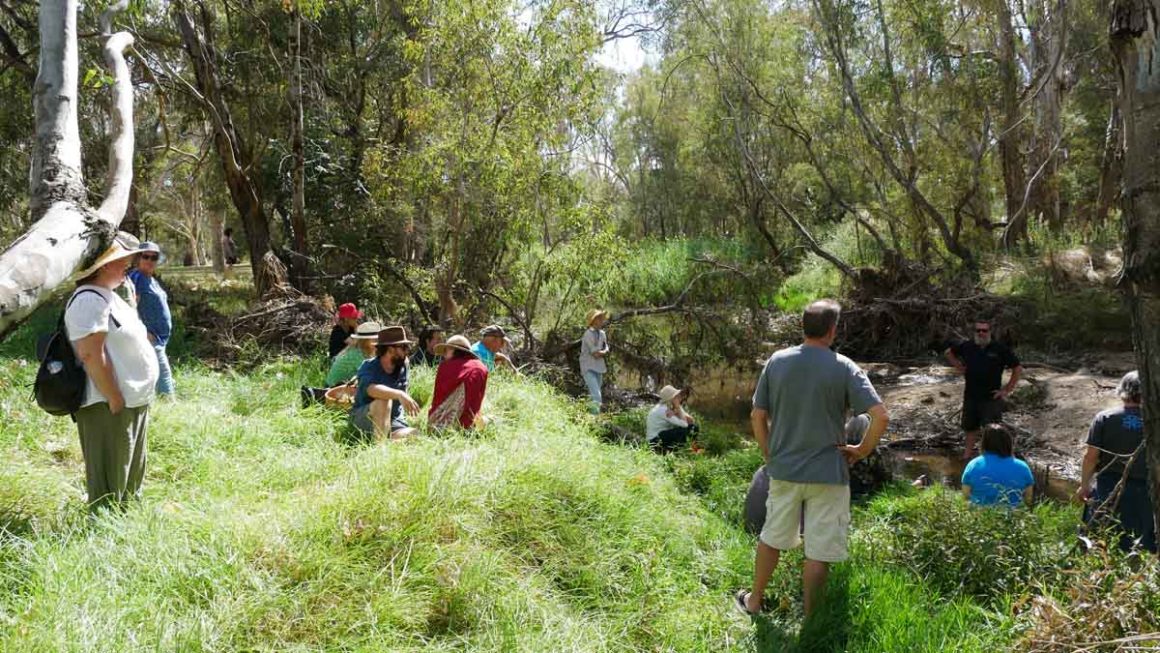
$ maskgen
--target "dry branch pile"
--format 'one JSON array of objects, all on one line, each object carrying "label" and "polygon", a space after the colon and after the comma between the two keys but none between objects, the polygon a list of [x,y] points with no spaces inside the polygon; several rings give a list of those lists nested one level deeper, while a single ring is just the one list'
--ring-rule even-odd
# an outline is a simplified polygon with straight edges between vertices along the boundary
[{"label": "dry branch pile", "polygon": [[1007,325],[1018,323],[1019,307],[1004,298],[981,291],[974,283],[964,280],[955,280],[935,286],[930,269],[911,263],[902,263],[877,269],[860,268],[855,287],[851,289],[839,327],[839,339],[843,352],[860,359],[891,360],[920,356],[932,350],[943,350],[948,339],[966,339],[966,329],[975,319],[986,318]]},{"label": "dry branch pile", "polygon": [[247,347],[276,350],[280,352],[308,355],[323,351],[325,340],[332,323],[332,313],[318,299],[296,293],[284,293],[269,297],[250,306],[243,314],[232,317],[223,315],[204,301],[194,301],[185,305],[184,315],[186,330],[199,334],[197,340],[203,348],[199,353],[203,357],[219,363],[235,363]]}]

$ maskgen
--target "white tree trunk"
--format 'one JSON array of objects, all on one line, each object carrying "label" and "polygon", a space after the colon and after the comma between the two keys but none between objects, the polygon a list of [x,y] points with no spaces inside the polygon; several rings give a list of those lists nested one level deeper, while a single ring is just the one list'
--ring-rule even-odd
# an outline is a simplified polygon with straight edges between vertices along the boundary
[{"label": "white tree trunk", "polygon": [[[77,110],[78,53],[77,49],[76,0],[44,0],[40,6],[39,20],[40,34],[39,71],[34,90],[36,140],[30,173],[30,206],[36,223],[0,255],[0,338],[22,321],[61,284],[68,280],[79,266],[96,255],[110,239],[127,208],[132,177],[133,134],[131,81],[122,50],[133,42],[128,33],[110,36],[104,54],[114,76],[113,119],[114,131],[110,154],[110,183],[108,195],[99,212],[89,209],[81,169],[81,154]],[[112,9],[125,6],[124,0]]]}]

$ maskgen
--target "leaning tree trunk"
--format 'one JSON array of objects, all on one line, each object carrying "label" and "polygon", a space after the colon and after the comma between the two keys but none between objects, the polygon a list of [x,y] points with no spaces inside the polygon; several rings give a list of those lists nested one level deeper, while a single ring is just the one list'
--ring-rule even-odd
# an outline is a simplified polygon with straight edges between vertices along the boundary
[{"label": "leaning tree trunk", "polygon": [[1160,68],[1152,63],[1160,56],[1160,26],[1154,18],[1160,14],[1160,0],[1115,0],[1112,6],[1109,37],[1116,63],[1124,149],[1122,206],[1124,229],[1124,270],[1122,280],[1131,310],[1133,335],[1144,391],[1143,409],[1155,523],[1160,526],[1160,376]]},{"label": "leaning tree trunk", "polygon": [[105,249],[126,211],[130,195],[134,141],[131,80],[123,52],[134,40],[128,33],[109,34],[112,14],[125,8],[129,0],[118,2],[101,17],[103,35],[107,36],[103,57],[113,76],[112,126],[107,197],[98,209],[89,208],[81,168],[81,146],[77,116],[78,96],[77,0],[44,0],[39,7],[39,70],[33,92],[36,132],[30,175],[30,206],[34,225],[0,255],[0,338],[13,329],[79,268]]}]

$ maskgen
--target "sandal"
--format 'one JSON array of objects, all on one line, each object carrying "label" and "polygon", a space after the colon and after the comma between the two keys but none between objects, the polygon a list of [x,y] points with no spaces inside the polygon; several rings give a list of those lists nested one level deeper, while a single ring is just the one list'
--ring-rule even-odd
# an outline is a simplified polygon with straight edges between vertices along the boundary
[{"label": "sandal", "polygon": [[751,612],[747,606],[748,599],[751,593],[749,590],[741,589],[734,595],[734,607],[740,612],[745,615],[752,617],[758,616],[761,612]]}]

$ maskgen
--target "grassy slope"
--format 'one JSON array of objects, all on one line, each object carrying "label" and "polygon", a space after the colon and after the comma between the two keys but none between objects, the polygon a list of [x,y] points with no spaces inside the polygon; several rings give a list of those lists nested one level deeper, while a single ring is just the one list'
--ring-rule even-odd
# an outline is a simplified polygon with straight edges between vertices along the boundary
[{"label": "grassy slope", "polygon": [[[774,581],[776,614],[754,625],[730,611],[730,591],[749,581],[752,542],[737,526],[740,494],[755,462],[751,449],[712,459],[658,458],[646,452],[598,442],[580,408],[539,383],[498,380],[488,393],[501,424],[481,436],[424,437],[411,443],[369,447],[341,445],[342,420],[324,411],[296,409],[296,388],[321,374],[300,361],[273,362],[251,377],[217,373],[189,364],[178,367],[181,401],[156,406],[150,431],[150,464],[143,504],[123,514],[88,521],[80,507],[81,459],[72,423],[39,413],[26,394],[34,368],[19,356],[35,326],[0,348],[0,453],[8,462],[0,471],[0,522],[14,532],[0,541],[0,651],[162,650],[189,651],[286,650],[719,651],[723,650],[996,651],[1010,644],[1014,624],[1003,601],[985,602],[939,582],[918,582],[921,565],[895,565],[880,547],[914,498],[887,497],[858,512],[852,563],[837,568],[831,610],[796,641],[800,618],[796,555],[790,554]],[[417,396],[429,394],[430,373],[418,373]]]}]

